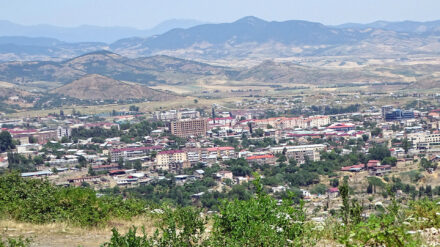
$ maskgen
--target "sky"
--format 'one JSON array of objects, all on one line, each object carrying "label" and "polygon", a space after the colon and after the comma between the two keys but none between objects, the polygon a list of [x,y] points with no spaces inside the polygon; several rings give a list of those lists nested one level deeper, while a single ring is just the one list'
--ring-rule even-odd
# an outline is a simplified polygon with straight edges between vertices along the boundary
[{"label": "sky", "polygon": [[335,25],[349,22],[366,23],[378,20],[396,21],[407,20],[424,21],[440,19],[440,0],[304,0],[300,1],[296,0],[0,0],[0,19],[26,25],[47,24],[62,26],[94,25],[101,26],[122,26],[140,28],[150,28],[168,19],[192,19],[214,23],[234,21],[245,16],[255,16],[267,20],[281,21],[286,20],[303,20],[320,22],[329,25]]}]

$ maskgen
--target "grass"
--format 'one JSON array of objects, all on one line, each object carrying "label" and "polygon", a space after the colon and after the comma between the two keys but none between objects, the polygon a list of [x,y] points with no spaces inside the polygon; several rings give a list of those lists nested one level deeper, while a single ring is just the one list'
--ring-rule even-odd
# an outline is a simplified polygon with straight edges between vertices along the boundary
[{"label": "grass", "polygon": [[113,227],[117,227],[119,231],[125,234],[131,226],[144,227],[149,235],[153,234],[156,228],[155,225],[156,221],[152,218],[147,216],[134,217],[131,221],[121,220],[112,220],[107,226],[98,228],[85,228],[75,227],[65,223],[58,223],[36,224],[13,221],[14,220],[0,220],[0,236],[5,238],[12,237],[16,238],[22,236],[22,237],[31,239],[32,246],[43,246],[47,247],[58,246],[88,246],[92,247],[97,246],[109,240],[112,234],[111,230]]}]

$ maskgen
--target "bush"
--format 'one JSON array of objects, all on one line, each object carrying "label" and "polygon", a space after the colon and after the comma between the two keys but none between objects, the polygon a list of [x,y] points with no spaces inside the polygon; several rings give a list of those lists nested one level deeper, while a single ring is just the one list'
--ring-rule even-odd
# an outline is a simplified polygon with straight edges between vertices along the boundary
[{"label": "bush", "polygon": [[16,238],[6,238],[8,239],[4,241],[0,235],[0,247],[26,247],[30,246],[30,242],[32,242],[28,239],[23,239],[22,237]]},{"label": "bush", "polygon": [[87,188],[62,188],[54,186],[46,180],[32,179],[26,179],[22,178],[17,174],[9,174],[4,176],[0,177],[0,205],[2,205],[0,213],[11,218],[21,221],[36,223],[59,222],[67,222],[82,226],[96,226],[105,223],[112,217],[129,218],[145,212],[146,203],[143,201],[130,199],[124,200],[119,197],[97,197],[95,191]]},{"label": "bush", "polygon": [[214,217],[214,224],[211,236],[209,240],[209,246],[279,246],[302,245],[305,241],[312,240],[304,237],[306,225],[305,220],[305,214],[301,205],[294,207],[286,199],[282,205],[277,205],[277,201],[270,196],[264,193],[258,178],[255,181],[256,193],[251,199],[241,201],[237,200],[231,201],[224,201],[221,207],[218,215]]},{"label": "bush", "polygon": [[132,227],[126,235],[120,235],[116,228],[112,230],[113,234],[110,241],[101,245],[104,247],[139,247],[162,246],[180,246],[184,247],[197,246],[202,243],[202,237],[205,231],[206,220],[200,216],[200,210],[190,207],[174,209],[166,208],[164,209],[159,221],[158,228],[152,237],[146,235],[144,228],[142,228],[142,236],[137,236],[136,234],[137,228]]}]

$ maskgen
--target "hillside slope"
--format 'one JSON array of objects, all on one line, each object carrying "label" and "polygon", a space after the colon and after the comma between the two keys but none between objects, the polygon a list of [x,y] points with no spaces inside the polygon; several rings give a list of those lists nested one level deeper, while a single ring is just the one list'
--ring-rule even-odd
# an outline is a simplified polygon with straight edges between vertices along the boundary
[{"label": "hillside slope", "polygon": [[144,57],[132,59],[107,51],[99,51],[82,55],[62,62],[46,61],[20,62],[6,62],[0,64],[0,80],[18,84],[34,81],[48,81],[68,83],[81,77],[88,74],[98,74],[118,80],[138,82],[143,84],[166,83],[173,83],[188,78],[188,81],[192,81],[192,77],[196,76],[215,75],[221,75],[225,73],[225,68],[188,60],[165,56]]},{"label": "hillside slope", "polygon": [[52,93],[60,94],[75,98],[89,100],[100,100],[111,99],[120,100],[144,98],[153,101],[161,101],[176,98],[176,96],[163,92],[149,88],[145,86],[133,83],[126,83],[104,76],[95,74],[91,74],[83,77],[63,86],[50,91]]}]

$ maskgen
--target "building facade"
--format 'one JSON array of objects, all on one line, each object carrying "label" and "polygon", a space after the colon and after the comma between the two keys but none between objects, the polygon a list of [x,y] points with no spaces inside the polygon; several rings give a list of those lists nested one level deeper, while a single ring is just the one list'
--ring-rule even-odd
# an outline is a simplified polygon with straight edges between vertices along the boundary
[{"label": "building facade", "polygon": [[146,156],[150,154],[150,152],[160,150],[164,147],[160,146],[149,146],[147,147],[132,147],[128,148],[114,149],[110,150],[110,154],[112,162],[116,162],[121,158],[124,160],[131,158],[137,157]]},{"label": "building facade", "polygon": [[293,146],[275,147],[271,148],[271,152],[274,154],[285,153],[286,157],[289,159],[294,159],[300,164],[301,164],[305,163],[306,159],[308,159],[312,161],[319,161],[320,159],[320,152],[324,150],[325,150],[326,146],[322,144],[317,144],[313,145],[307,145]]},{"label": "building facade", "polygon": [[170,130],[172,134],[177,136],[180,137],[201,136],[205,136],[207,131],[208,125],[207,119],[183,119],[185,120],[172,121],[170,124]]}]

